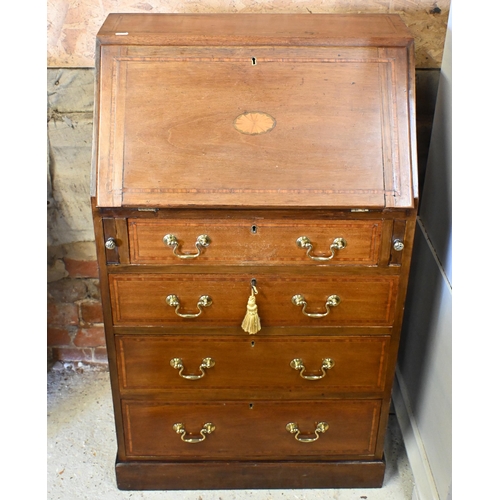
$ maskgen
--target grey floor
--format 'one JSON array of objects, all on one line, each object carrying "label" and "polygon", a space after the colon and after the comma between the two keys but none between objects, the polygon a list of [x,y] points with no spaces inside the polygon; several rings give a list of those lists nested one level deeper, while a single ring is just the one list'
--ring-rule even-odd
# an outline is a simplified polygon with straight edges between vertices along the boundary
[{"label": "grey floor", "polygon": [[386,445],[387,468],[383,487],[378,489],[269,490],[168,491],[121,491],[117,489],[114,474],[114,463],[116,450],[109,378],[108,371],[79,365],[55,363],[47,373],[48,390],[47,445],[47,500],[86,499],[96,500],[107,499],[219,500],[327,500],[411,500],[414,484],[396,417],[391,414]]}]

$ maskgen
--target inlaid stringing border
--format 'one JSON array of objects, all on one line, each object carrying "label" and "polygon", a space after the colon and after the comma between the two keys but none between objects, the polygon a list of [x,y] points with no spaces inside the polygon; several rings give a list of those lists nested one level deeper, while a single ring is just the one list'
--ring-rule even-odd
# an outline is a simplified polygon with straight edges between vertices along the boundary
[{"label": "inlaid stringing border", "polygon": [[[283,63],[367,63],[382,65],[388,65],[385,74],[390,74],[389,78],[381,77],[381,83],[382,91],[386,80],[387,99],[392,100],[394,105],[390,107],[392,111],[386,118],[386,105],[381,108],[381,119],[389,120],[391,137],[382,141],[384,176],[384,189],[367,190],[303,189],[213,189],[181,188],[177,189],[169,188],[124,188],[123,183],[123,134],[118,134],[125,127],[125,114],[118,116],[117,95],[125,96],[124,89],[126,85],[126,68],[120,71],[119,64],[131,62],[139,63],[162,62],[190,62],[203,63],[248,62],[248,57],[171,57],[159,56],[149,57],[145,56],[137,57],[121,55],[113,57],[113,84],[111,90],[110,150],[109,163],[112,172],[112,183],[111,196],[114,202],[121,190],[120,205],[123,200],[123,193],[176,194],[186,193],[201,194],[212,194],[219,193],[236,194],[240,193],[253,194],[323,194],[327,195],[344,194],[383,194],[385,198],[397,196],[400,192],[399,181],[394,166],[399,164],[399,159],[394,156],[397,140],[397,125],[396,106],[394,102],[395,90],[395,59],[391,57],[377,58],[296,58],[259,57],[259,64],[272,62]],[[389,162],[393,165],[389,174],[392,178],[391,186],[387,186],[387,177],[386,166]],[[390,140],[388,147],[385,143]],[[116,207],[116,202],[111,205]],[[114,154],[118,150],[119,155]]]}]

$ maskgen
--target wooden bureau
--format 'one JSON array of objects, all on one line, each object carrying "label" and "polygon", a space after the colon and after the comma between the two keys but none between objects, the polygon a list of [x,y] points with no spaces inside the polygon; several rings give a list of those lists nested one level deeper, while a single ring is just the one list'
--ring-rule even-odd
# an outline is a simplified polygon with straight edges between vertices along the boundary
[{"label": "wooden bureau", "polygon": [[[417,207],[413,39],[396,15],[192,14],[110,14],[97,36],[95,121],[92,202],[118,446],[116,472],[119,489],[188,489],[381,487],[385,475],[384,442],[407,285]],[[242,326],[247,313],[256,331]]]}]

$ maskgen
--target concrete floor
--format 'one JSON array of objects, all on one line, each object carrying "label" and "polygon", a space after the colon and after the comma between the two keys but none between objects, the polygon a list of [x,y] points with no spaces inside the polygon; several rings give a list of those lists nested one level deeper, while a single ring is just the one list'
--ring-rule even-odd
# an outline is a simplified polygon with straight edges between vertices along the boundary
[{"label": "concrete floor", "polygon": [[117,489],[114,474],[114,465],[116,450],[109,375],[106,370],[70,364],[57,363],[48,370],[47,466],[47,500],[90,500],[138,499],[187,500],[359,500],[411,500],[414,484],[396,416],[391,414],[387,436],[386,449],[387,468],[383,488],[377,489],[270,490],[167,491],[121,491]]}]

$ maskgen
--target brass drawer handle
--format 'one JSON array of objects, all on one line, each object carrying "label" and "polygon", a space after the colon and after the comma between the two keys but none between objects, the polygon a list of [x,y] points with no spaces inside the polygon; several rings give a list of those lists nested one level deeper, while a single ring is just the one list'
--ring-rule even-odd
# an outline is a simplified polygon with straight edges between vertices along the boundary
[{"label": "brass drawer handle", "polygon": [[326,422],[318,422],[314,431],[314,436],[310,435],[301,435],[300,431],[296,423],[288,423],[286,426],[286,430],[291,433],[295,435],[295,439],[300,442],[307,443],[313,442],[319,439],[319,434],[324,433],[328,430],[329,426]]},{"label": "brass drawer handle", "polygon": [[186,318],[195,318],[199,316],[203,312],[201,307],[207,307],[212,305],[212,300],[210,296],[206,295],[201,295],[197,303],[198,313],[179,313],[180,303],[179,298],[175,294],[171,294],[166,297],[166,301],[169,306],[175,307],[175,312],[179,317]]},{"label": "brass drawer handle", "polygon": [[330,307],[336,307],[340,302],[340,298],[336,295],[330,295],[327,299],[326,304],[325,302],[326,312],[324,313],[310,313],[306,312],[307,303],[303,295],[297,294],[292,297],[292,303],[297,306],[302,306],[302,313],[307,316],[313,318],[321,318],[327,316],[330,312]]},{"label": "brass drawer handle", "polygon": [[306,255],[311,259],[317,261],[328,261],[332,259],[335,255],[335,250],[341,250],[345,248],[347,244],[346,240],[340,237],[339,238],[335,238],[330,246],[331,255],[328,257],[315,256],[310,253],[313,248],[313,246],[310,240],[307,236],[300,236],[296,241],[297,246],[300,248],[306,248],[307,250]]},{"label": "brass drawer handle", "polygon": [[335,363],[331,358],[326,358],[322,360],[321,370],[322,374],[321,375],[317,374],[318,375],[312,374],[305,374],[305,367],[303,363],[303,360],[299,358],[294,358],[290,363],[291,367],[296,370],[300,370],[300,376],[307,380],[318,380],[324,378],[326,375],[326,371],[334,367]]},{"label": "brass drawer handle", "polygon": [[200,379],[205,376],[205,369],[211,368],[215,365],[215,361],[211,357],[207,357],[202,360],[202,364],[198,367],[202,374],[196,375],[183,375],[184,366],[181,358],[174,358],[170,360],[170,365],[175,369],[179,370],[179,376],[185,379],[190,380],[196,380]]},{"label": "brass drawer handle", "polygon": [[201,253],[202,248],[206,248],[210,245],[211,241],[208,235],[198,235],[195,245],[197,249],[197,253],[189,254],[177,254],[177,248],[179,244],[177,239],[175,235],[171,234],[168,234],[163,237],[164,244],[168,246],[173,248],[173,254],[177,257],[181,259],[193,259],[199,257]]},{"label": "brass drawer handle", "polygon": [[215,426],[211,423],[205,423],[200,431],[200,436],[195,437],[191,435],[188,437],[186,437],[187,433],[185,429],[184,424],[180,423],[173,424],[173,428],[176,433],[181,435],[181,440],[187,443],[200,443],[206,439],[206,435],[210,434],[215,431]]}]

